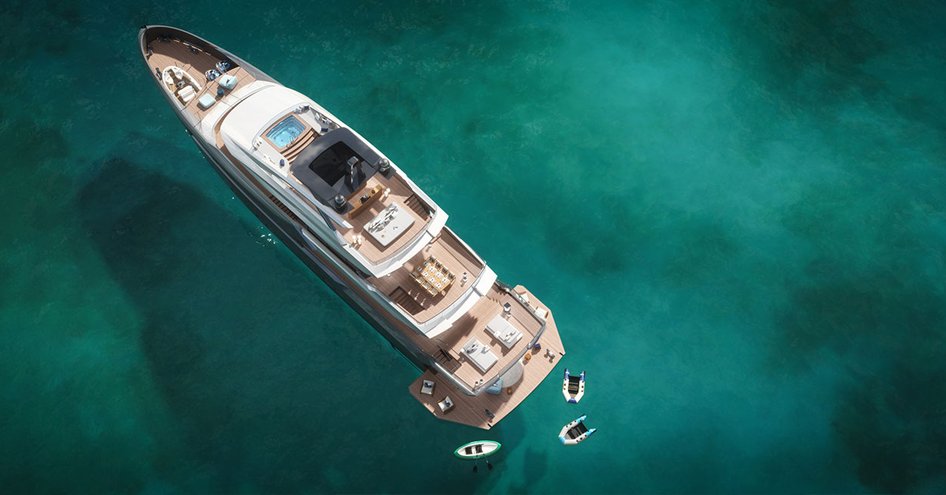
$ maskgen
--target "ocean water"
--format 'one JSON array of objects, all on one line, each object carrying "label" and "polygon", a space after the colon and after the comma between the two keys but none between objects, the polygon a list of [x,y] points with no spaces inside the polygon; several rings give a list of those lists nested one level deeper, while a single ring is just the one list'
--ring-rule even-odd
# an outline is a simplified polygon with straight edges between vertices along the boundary
[{"label": "ocean water", "polygon": [[[814,1],[626,2],[166,2],[5,2],[0,12],[0,144],[5,155],[0,183],[0,493],[226,493],[475,492],[504,493],[944,493],[946,487],[946,33],[944,2]],[[148,22],[176,25],[216,42],[326,106],[382,149],[451,214],[450,224],[508,282],[530,287],[554,311],[568,354],[546,382],[496,429],[486,432],[434,420],[406,392],[418,372],[312,274],[238,201],[202,158],[158,93],[136,50],[137,29]],[[454,460],[451,449],[478,437],[504,442],[491,473]],[[563,403],[558,381],[562,366],[588,371],[587,397],[577,406]],[[583,412],[599,433],[577,448],[563,448],[555,436],[562,425]]]}]

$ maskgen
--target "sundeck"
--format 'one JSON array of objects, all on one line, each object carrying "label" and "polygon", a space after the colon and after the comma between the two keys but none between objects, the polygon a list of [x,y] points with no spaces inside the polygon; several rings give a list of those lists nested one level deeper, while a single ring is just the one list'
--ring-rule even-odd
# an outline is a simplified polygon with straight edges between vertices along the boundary
[{"label": "sundeck", "polygon": [[508,287],[466,243],[446,226],[448,216],[395,163],[318,103],[278,82],[240,58],[188,32],[165,26],[144,27],[139,34],[142,54],[162,92],[206,157],[246,203],[292,250],[424,372],[410,387],[411,393],[436,417],[489,429],[520,403],[550,371],[565,352],[550,312],[525,287]]}]

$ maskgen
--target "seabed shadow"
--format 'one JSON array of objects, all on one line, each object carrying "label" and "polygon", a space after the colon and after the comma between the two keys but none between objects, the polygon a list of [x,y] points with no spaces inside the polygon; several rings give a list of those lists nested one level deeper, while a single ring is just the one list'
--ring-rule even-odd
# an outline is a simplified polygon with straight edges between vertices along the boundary
[{"label": "seabed shadow", "polygon": [[[414,402],[405,389],[416,374],[379,335],[301,263],[285,263],[286,246],[257,242],[247,235],[248,225],[191,186],[152,171],[125,157],[106,160],[76,197],[82,223],[113,276],[136,308],[142,320],[141,345],[155,382],[179,428],[185,451],[172,453],[179,461],[158,476],[171,477],[190,471],[210,471],[214,490],[235,491],[251,486],[267,491],[469,491],[472,487],[451,482],[462,472],[448,450],[473,436],[495,437],[434,420]],[[429,459],[421,475],[415,459]],[[483,475],[475,483],[489,482]]]}]

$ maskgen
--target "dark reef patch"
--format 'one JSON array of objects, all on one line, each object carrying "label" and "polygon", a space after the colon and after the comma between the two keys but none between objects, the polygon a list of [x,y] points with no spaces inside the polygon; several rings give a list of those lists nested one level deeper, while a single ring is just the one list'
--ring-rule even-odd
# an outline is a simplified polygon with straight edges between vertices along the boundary
[{"label": "dark reef patch", "polygon": [[733,27],[729,30],[740,40],[733,45],[745,51],[743,59],[765,85],[774,91],[800,102],[811,104],[836,101],[839,97],[844,98],[852,88],[867,93],[873,93],[883,88],[883,82],[863,70],[863,64],[881,54],[888,48],[881,39],[859,23],[858,13],[861,8],[860,3],[849,0],[836,0],[829,2],[800,2],[788,0],[779,0],[748,9],[733,9]]},{"label": "dark reef patch", "polygon": [[[407,483],[430,492],[446,483],[441,477],[452,476],[446,456],[424,483],[398,474],[410,468],[406,460],[447,441],[460,442],[465,432],[428,416],[402,388],[416,376],[400,356],[337,296],[299,263],[287,264],[276,254],[286,248],[248,238],[246,225],[188,185],[154,173],[125,158],[108,159],[76,197],[81,220],[117,282],[123,288],[142,317],[141,343],[154,379],[185,442],[182,451],[169,439],[160,439],[162,455],[177,451],[178,459],[156,460],[159,474],[185,486],[195,466],[207,466],[214,491],[233,492],[251,484],[261,491],[279,492],[347,490],[373,492]],[[423,422],[425,431],[436,433],[421,439],[403,437],[414,430],[399,428],[404,421]],[[321,463],[327,457],[349,469],[342,478],[326,476]],[[363,415],[344,414],[350,409],[378,409],[368,423]],[[351,430],[378,445],[349,444]],[[512,443],[522,436],[522,428],[513,427]],[[353,358],[374,356],[354,367]],[[366,447],[378,453],[365,459]],[[399,451],[384,447],[401,444]],[[380,373],[385,379],[369,378]],[[503,425],[516,425],[514,418]],[[389,412],[381,409],[396,404]]]},{"label": "dark reef patch", "polygon": [[833,423],[836,434],[857,461],[857,474],[863,484],[873,489],[887,493],[902,493],[917,490],[930,493],[942,493],[946,486],[946,367],[942,358],[942,340],[935,361],[927,359],[915,361],[904,355],[884,373],[858,375],[859,382],[843,389]]},{"label": "dark reef patch", "polygon": [[[598,215],[592,216],[581,210],[574,210],[560,203],[549,202],[546,214],[559,220],[547,223],[548,230],[546,237],[555,241],[546,246],[560,262],[559,268],[571,271],[599,275],[621,272],[626,268],[633,254],[633,249],[652,227],[647,218],[628,208],[627,203],[622,197],[613,195],[599,198],[595,207],[610,212],[605,216]],[[581,231],[583,235],[571,235],[576,231]],[[581,229],[572,229],[579,224]]]},{"label": "dark reef patch", "polygon": [[835,261],[820,260],[812,270],[824,275],[823,280],[810,282],[792,288],[790,302],[776,322],[786,345],[793,349],[793,357],[804,359],[810,352],[826,347],[842,354],[852,347],[857,347],[861,353],[864,346],[901,353],[913,346],[924,346],[942,339],[946,326],[946,299],[935,287],[918,282],[906,283],[902,275],[889,270],[879,270],[859,276],[844,275],[845,267]]},{"label": "dark reef patch", "polygon": [[741,248],[728,234],[720,224],[705,220],[686,219],[678,224],[672,229],[676,236],[669,236],[664,246],[669,258],[663,270],[664,278],[674,285],[686,285],[708,281],[711,276],[718,276],[724,271],[728,263],[739,256]]},{"label": "dark reef patch", "polygon": [[[776,319],[777,338],[771,358],[779,369],[803,369],[829,361],[845,370],[846,379],[836,405],[832,424],[841,447],[852,454],[860,481],[866,486],[882,492],[902,492],[946,485],[943,468],[946,457],[946,369],[943,358],[946,353],[946,296],[942,283],[897,258],[897,236],[891,244],[873,248],[879,253],[873,264],[866,270],[843,256],[855,254],[856,246],[846,246],[832,254],[823,246],[822,255],[809,263],[803,280],[792,282],[787,303]],[[908,255],[912,253],[910,246],[899,252]]]},{"label": "dark reef patch", "polygon": [[4,131],[0,133],[0,141],[5,149],[16,151],[11,157],[3,163],[7,173],[12,174],[14,170],[18,171],[34,169],[39,165],[49,160],[66,158],[69,150],[67,142],[63,134],[59,129],[43,125],[35,121],[26,119],[17,119],[9,123]]},{"label": "dark reef patch", "polygon": [[[325,429],[305,418],[324,417],[351,404],[402,401],[402,389],[377,382],[343,394],[330,393],[324,388],[345,380],[344,353],[331,352],[344,343],[383,354],[389,351],[336,296],[300,268],[285,267],[274,255],[275,247],[248,240],[244,225],[186,185],[145,170],[124,159],[107,160],[96,179],[89,181],[77,198],[82,220],[116,280],[123,286],[144,318],[142,344],[171,413],[179,420],[187,442],[187,455],[214,467],[216,487],[223,491],[235,491],[240,473],[254,473],[254,478],[269,490],[288,491],[298,482],[331,490],[319,482],[313,458],[328,454],[330,446],[343,444],[344,430],[362,425],[346,425],[344,417],[335,419],[335,428]],[[313,473],[295,481],[277,476],[286,470]],[[247,446],[268,443],[280,446],[280,450],[247,450]],[[320,310],[333,316],[329,319],[318,316]]]}]

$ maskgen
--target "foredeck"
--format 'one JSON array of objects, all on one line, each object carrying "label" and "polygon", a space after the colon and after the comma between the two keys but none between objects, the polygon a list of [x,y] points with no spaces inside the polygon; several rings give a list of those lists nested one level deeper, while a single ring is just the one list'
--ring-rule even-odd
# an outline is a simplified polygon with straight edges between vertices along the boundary
[{"label": "foredeck", "polygon": [[[522,286],[517,286],[514,290],[528,298],[534,308],[547,312],[545,329],[538,341],[541,346],[541,350],[529,350],[521,360],[524,375],[518,383],[510,387],[504,387],[497,396],[485,392],[475,397],[466,395],[452,384],[449,379],[428,369],[409,386],[410,393],[417,400],[432,414],[437,418],[483,429],[489,429],[500,421],[521,403],[545,379],[565,353],[554,318],[546,306]],[[445,413],[441,412],[438,403],[449,396],[455,406]],[[425,379],[435,383],[434,390],[431,396],[420,392]],[[527,319],[528,310],[520,305],[518,309],[513,309],[512,317]],[[470,328],[466,331],[476,331]]]},{"label": "foredeck", "polygon": [[[155,76],[154,70],[162,71],[169,66],[179,67],[190,75],[201,85],[201,89],[190,101],[183,105],[184,110],[195,117],[196,121],[200,121],[205,115],[214,109],[215,105],[205,109],[200,108],[197,101],[205,94],[210,94],[216,96],[219,85],[220,76],[213,81],[208,81],[205,75],[207,71],[214,69],[216,64],[220,59],[212,54],[199,48],[196,44],[189,43],[176,38],[169,37],[152,39],[147,46],[150,50],[150,55],[146,55],[148,64],[152,69],[152,76]],[[234,66],[222,75],[226,74],[234,76],[237,80],[237,85],[226,93],[233,93],[255,81],[255,77],[242,67]],[[167,89],[162,82],[162,88]]]}]

